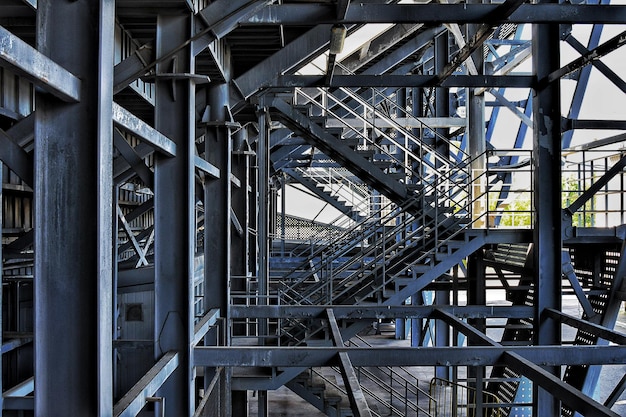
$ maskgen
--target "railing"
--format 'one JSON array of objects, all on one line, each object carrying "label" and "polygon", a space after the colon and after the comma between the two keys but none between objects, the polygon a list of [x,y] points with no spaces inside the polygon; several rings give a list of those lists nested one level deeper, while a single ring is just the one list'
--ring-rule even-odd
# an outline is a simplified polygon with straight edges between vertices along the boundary
[{"label": "railing", "polygon": [[[422,416],[433,417],[428,408],[436,400],[428,392],[419,387],[419,380],[412,376],[413,372],[403,367],[357,367],[356,371],[363,390],[385,408],[389,409],[389,415]],[[357,336],[345,343],[349,347],[371,347],[373,346],[360,336]],[[369,382],[374,388],[368,388],[364,381]],[[389,400],[383,399],[381,393],[389,396]]]},{"label": "railing", "polygon": [[[491,393],[485,391],[479,392],[475,389],[458,383],[438,378],[433,378],[430,383],[430,395],[434,400],[429,407],[431,414],[437,417],[505,417],[506,413],[500,405],[498,397]],[[477,409],[482,409],[482,413],[477,415]],[[479,407],[478,405],[479,395],[482,395]]]}]

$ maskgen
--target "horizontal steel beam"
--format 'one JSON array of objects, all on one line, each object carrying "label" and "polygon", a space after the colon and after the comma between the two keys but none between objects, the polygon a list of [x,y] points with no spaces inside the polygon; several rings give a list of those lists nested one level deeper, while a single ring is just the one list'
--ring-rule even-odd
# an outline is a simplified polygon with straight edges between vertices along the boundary
[{"label": "horizontal steel beam", "polygon": [[456,75],[448,77],[442,80],[436,75],[334,75],[331,84],[326,84],[326,75],[283,75],[267,82],[267,87],[287,88],[300,87],[376,87],[380,88],[389,87],[433,87],[437,86],[448,87],[472,87],[477,88],[481,87],[494,88],[500,87],[523,88],[532,88],[535,83],[535,76],[515,75],[498,76],[490,75]]},{"label": "horizontal steel beam", "polygon": [[172,157],[176,155],[176,144],[164,135],[124,108],[116,103],[113,103],[113,122],[123,129],[136,136],[140,139],[153,147],[157,150],[166,155]]},{"label": "horizontal steel beam", "polygon": [[347,319],[356,320],[360,319],[423,318],[429,317],[435,309],[448,312],[460,318],[487,318],[491,317],[506,318],[528,318],[533,316],[533,307],[529,306],[396,306],[311,306],[243,306],[232,305],[230,309],[231,319],[252,318],[282,318],[301,319],[322,318],[327,307],[331,307],[337,320]]},{"label": "horizontal steel beam", "polygon": [[114,407],[113,412],[113,416],[118,417],[133,417],[137,415],[146,404],[146,398],[152,396],[161,386],[178,366],[179,356],[177,352],[170,351],[164,354],[162,358],[126,393]]},{"label": "horizontal steel beam", "polygon": [[4,67],[29,80],[39,87],[64,101],[71,102],[76,102],[80,101],[81,80],[6,29],[0,25],[0,66]]},{"label": "horizontal steel beam", "polygon": [[230,346],[226,347],[195,347],[194,352],[194,366],[257,367],[297,367],[338,366],[338,352],[349,352],[353,366],[487,366],[499,363],[501,356],[506,352],[515,353],[526,359],[540,361],[543,366],[621,364],[626,364],[626,347],[620,346],[526,346],[520,347],[504,346],[456,347],[427,347],[405,348],[380,347],[362,348],[318,347],[251,347]]},{"label": "horizontal steel beam", "polygon": [[299,25],[312,23],[321,24],[330,24],[341,23],[346,24],[391,23],[399,24],[404,23],[442,24],[447,23],[489,23],[493,24],[516,23],[551,23],[621,24],[626,23],[626,6],[618,5],[528,4],[523,4],[509,16],[501,16],[494,14],[499,4],[468,4],[464,3],[454,4],[368,4],[364,3],[352,4],[343,20],[337,18],[334,4],[300,3],[268,6],[256,13],[240,21],[240,25]]},{"label": "horizontal steel beam", "polygon": [[204,159],[196,155],[194,159],[194,163],[195,167],[207,174],[214,179],[220,179],[220,169],[215,166]]}]

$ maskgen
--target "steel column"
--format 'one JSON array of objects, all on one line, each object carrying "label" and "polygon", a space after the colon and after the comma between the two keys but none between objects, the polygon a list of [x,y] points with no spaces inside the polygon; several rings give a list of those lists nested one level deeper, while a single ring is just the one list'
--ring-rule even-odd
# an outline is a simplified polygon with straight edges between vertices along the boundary
[{"label": "steel column", "polygon": [[[262,99],[258,110],[258,123],[259,133],[257,141],[257,176],[256,180],[257,188],[257,266],[258,296],[257,305],[268,305],[267,296],[269,292],[269,253],[270,249],[269,228],[269,207],[270,203],[269,174],[269,123],[267,111]],[[269,416],[267,391],[258,391],[258,417],[264,417]],[[259,319],[258,328],[259,344],[264,345],[268,330],[268,319]]]},{"label": "steel column", "polygon": [[[224,317],[229,318],[230,278],[231,246],[231,158],[232,148],[227,108],[229,99],[228,84],[217,84],[207,89],[207,100],[209,112],[209,119],[206,126],[204,149],[205,159],[219,169],[221,173],[220,178],[214,179],[206,178],[204,190],[204,257],[205,261],[204,276],[204,295],[205,311],[218,307]],[[231,370],[227,369],[222,374],[222,382],[220,386],[220,398],[222,405],[223,415],[231,415],[230,382]],[[205,379],[205,389],[209,385],[213,377],[213,372],[206,372]],[[226,331],[226,340],[222,342],[228,346],[230,331]],[[215,336],[205,338],[205,341],[215,341]]]},{"label": "steel column", "polygon": [[[81,79],[80,102],[73,104],[62,103],[49,95],[38,94],[35,130],[35,277],[35,326],[37,337],[35,353],[36,382],[35,414],[44,416],[97,416],[104,407],[110,409],[112,404],[101,404],[110,394],[110,358],[105,358],[110,345],[111,320],[102,315],[109,307],[110,299],[97,300],[100,291],[110,294],[110,288],[105,288],[110,272],[105,270],[111,253],[104,253],[109,242],[100,242],[92,236],[108,236],[111,218],[100,218],[107,209],[99,212],[99,206],[107,197],[100,197],[97,190],[107,186],[112,149],[105,144],[112,139],[106,136],[110,127],[104,124],[107,115],[101,107],[109,96],[97,97],[109,74],[104,67],[99,69],[100,60],[110,61],[108,46],[101,45],[98,23],[100,12],[100,2],[71,2],[56,0],[43,0],[38,3],[37,24],[37,44],[39,51]],[[105,339],[102,346],[98,346],[99,337]],[[106,321],[98,328],[100,317]],[[103,13],[102,24],[109,19]],[[104,161],[103,169],[97,164]]]},{"label": "steel column", "polygon": [[[2,242],[2,233],[4,225],[3,220],[4,203],[2,189],[3,191],[3,172],[4,168],[3,161],[0,159],[0,242]],[[0,306],[2,306],[3,298],[3,287],[2,283],[3,273],[3,267],[2,262],[3,258],[2,253],[2,244],[0,243]],[[2,363],[2,355],[0,352],[0,393],[4,393],[3,378],[4,373]],[[4,396],[0,394],[0,417],[3,415],[4,401],[3,402]],[[3,315],[0,313],[0,329],[4,329]],[[1,331],[0,334],[0,346],[3,346],[3,336]]]},{"label": "steel column", "polygon": [[99,0],[99,54],[98,101],[97,138],[98,154],[96,167],[98,176],[97,227],[97,259],[99,263],[97,274],[98,280],[97,304],[98,356],[98,417],[112,417],[113,389],[113,350],[112,341],[115,330],[114,321],[115,290],[113,276],[113,216],[113,138],[112,115],[113,95],[112,86],[113,74],[115,26],[115,0]]},{"label": "steel column", "polygon": [[[179,358],[179,366],[158,391],[157,396],[166,398],[166,416],[189,416],[193,414],[195,397],[192,368],[190,364],[191,342],[194,333],[193,322],[193,292],[195,221],[195,106],[194,84],[188,80],[160,80],[157,75],[156,86],[155,128],[176,143],[176,157],[170,158],[157,154],[155,158],[154,202],[155,228],[154,256],[155,260],[155,359],[160,358],[166,351],[177,351]],[[192,32],[190,15],[166,16],[161,14],[157,18],[157,32],[156,47],[157,59],[188,39]],[[193,58],[188,47],[178,51],[171,59],[165,60],[157,65],[157,74],[174,72],[187,73],[194,69]]]},{"label": "steel column", "polygon": [[[561,341],[560,323],[546,318],[543,311],[548,308],[561,310],[561,202],[561,163],[560,159],[561,137],[560,84],[556,81],[535,90],[533,101],[534,138],[533,142],[534,158],[534,199],[536,218],[534,233],[535,250],[534,315],[534,344],[539,346],[544,345],[559,345]],[[533,70],[538,80],[543,79],[560,67],[559,24],[537,24],[532,29]],[[533,401],[535,405],[532,412],[534,416],[560,415],[560,401],[549,392],[534,384]],[[559,369],[555,367],[546,367],[553,375],[559,375]],[[546,0],[541,3],[551,3],[551,0]]]}]

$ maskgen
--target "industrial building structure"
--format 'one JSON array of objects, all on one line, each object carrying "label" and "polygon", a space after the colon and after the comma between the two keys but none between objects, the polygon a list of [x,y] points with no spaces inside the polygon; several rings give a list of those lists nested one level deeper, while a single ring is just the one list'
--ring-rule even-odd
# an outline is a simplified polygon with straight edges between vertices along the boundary
[{"label": "industrial building structure", "polygon": [[[607,0],[557,1],[341,0],[0,0],[0,164],[2,215],[2,344],[0,415],[13,416],[272,416],[270,397],[280,389],[327,416],[619,416],[626,380],[626,335],[614,329],[626,291],[625,225],[626,59],[626,5]],[[618,376],[603,379],[609,393],[600,398],[595,391],[604,368]]]}]

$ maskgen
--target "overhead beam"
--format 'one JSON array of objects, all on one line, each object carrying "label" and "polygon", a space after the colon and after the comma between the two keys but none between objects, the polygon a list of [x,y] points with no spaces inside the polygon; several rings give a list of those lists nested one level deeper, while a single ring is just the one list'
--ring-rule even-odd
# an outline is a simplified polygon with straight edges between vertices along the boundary
[{"label": "overhead beam", "polygon": [[468,4],[464,3],[450,4],[369,4],[363,3],[353,4],[349,9],[344,20],[336,19],[336,8],[335,4],[300,3],[296,4],[270,5],[241,21],[240,25],[301,25],[313,22],[320,24],[342,23],[346,24],[391,23],[399,24],[404,23],[440,24],[451,23],[489,23],[495,25],[509,23],[579,23],[583,21],[589,24],[626,24],[626,6],[620,5],[549,4],[523,4],[508,17],[494,16],[499,4]]},{"label": "overhead beam", "polygon": [[486,366],[498,364],[503,353],[515,353],[526,359],[541,358],[542,365],[549,366],[576,365],[626,364],[626,349],[622,346],[551,346],[501,346],[459,347],[421,347],[405,348],[379,347],[357,348],[325,347],[278,347],[274,346],[262,347],[238,346],[216,347],[195,347],[194,352],[194,366],[214,367],[218,366],[233,367],[301,367],[334,366],[338,365],[338,352],[349,352],[353,366]]},{"label": "overhead beam", "polygon": [[64,101],[71,102],[80,102],[81,80],[71,73],[0,25],[0,65],[29,80],[39,87]]},{"label": "overhead beam", "polygon": [[161,359],[127,392],[113,408],[113,417],[135,417],[146,404],[146,398],[153,396],[156,391],[160,388],[170,375],[178,366],[178,353],[170,351],[163,355]]},{"label": "overhead beam", "polygon": [[448,87],[493,87],[530,88],[534,86],[536,79],[532,76],[518,75],[512,76],[478,75],[474,76],[468,75],[457,75],[451,76],[442,81],[435,75],[334,75],[331,84],[326,84],[326,75],[280,75],[274,79],[270,78],[263,81],[262,86],[283,88],[302,87],[418,87],[433,87],[437,86]]},{"label": "overhead beam", "polygon": [[[436,308],[462,318],[489,318],[493,317],[504,318],[526,318],[532,315],[533,309],[529,306],[480,306],[476,305],[458,306],[371,306],[365,308],[361,306],[333,305],[332,308],[336,319],[381,319],[402,318],[409,319],[429,317]],[[254,317],[304,319],[319,318],[324,315],[327,306],[289,306],[285,305],[277,306],[242,306],[232,305],[230,309],[232,319],[236,319]]]},{"label": "overhead beam", "polygon": [[118,126],[131,133],[150,145],[163,154],[171,157],[176,156],[176,144],[164,135],[124,108],[116,103],[113,103],[113,122]]}]

